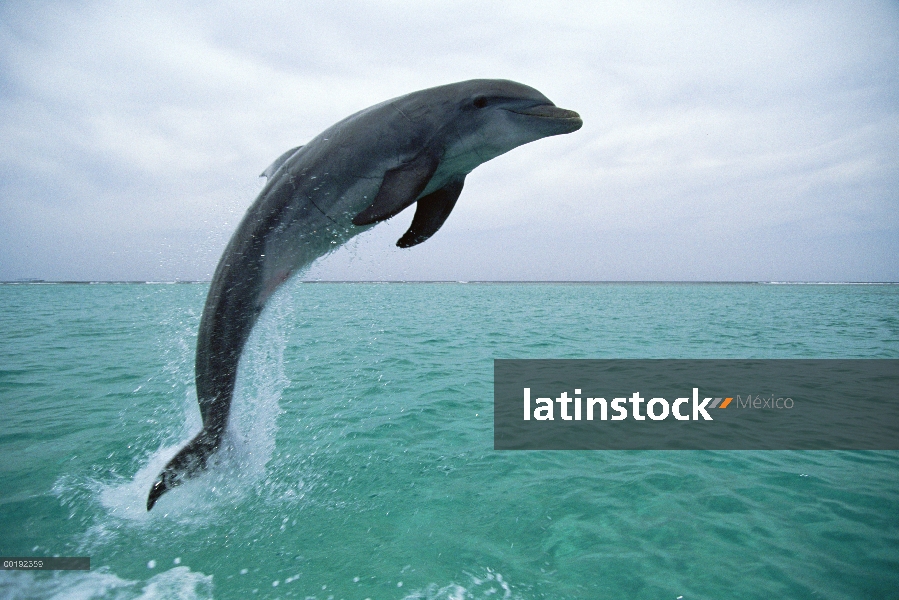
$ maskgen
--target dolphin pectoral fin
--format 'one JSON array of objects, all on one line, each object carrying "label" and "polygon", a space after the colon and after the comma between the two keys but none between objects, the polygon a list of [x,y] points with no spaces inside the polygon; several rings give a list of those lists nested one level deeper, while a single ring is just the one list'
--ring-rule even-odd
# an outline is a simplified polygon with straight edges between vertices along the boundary
[{"label": "dolphin pectoral fin", "polygon": [[410,162],[386,172],[382,184],[372,204],[352,219],[353,224],[359,226],[374,224],[391,218],[412,204],[426,187],[437,169],[439,162],[438,157],[427,151],[420,154]]},{"label": "dolphin pectoral fin", "polygon": [[278,168],[286,161],[298,150],[303,146],[298,146],[285,152],[280,156],[267,168],[259,176],[269,178],[278,170]]},{"label": "dolphin pectoral fin", "polygon": [[209,457],[219,448],[221,436],[204,429],[172,458],[154,482],[147,499],[147,511],[151,510],[158,499],[166,492],[203,471],[207,466]]},{"label": "dolphin pectoral fin", "polygon": [[448,217],[461,193],[464,182],[464,176],[452,181],[442,188],[418,200],[415,214],[409,228],[403,236],[397,241],[396,245],[401,248],[409,248],[425,241],[438,231]]}]

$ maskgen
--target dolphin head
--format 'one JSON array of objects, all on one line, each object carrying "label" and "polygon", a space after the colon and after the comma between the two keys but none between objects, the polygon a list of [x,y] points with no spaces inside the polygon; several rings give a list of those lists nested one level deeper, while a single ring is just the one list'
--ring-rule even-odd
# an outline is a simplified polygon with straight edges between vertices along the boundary
[{"label": "dolphin head", "polygon": [[455,118],[450,121],[454,130],[447,138],[447,158],[469,156],[472,163],[477,158],[476,166],[521,145],[546,137],[574,132],[582,127],[580,115],[576,112],[558,107],[544,95],[534,88],[508,80],[471,80],[442,87],[447,91],[448,102],[443,106],[455,112]]},{"label": "dolphin head", "polygon": [[[521,145],[546,137],[574,132],[583,125],[579,113],[557,107],[545,96],[534,88],[508,80],[470,80],[415,92],[374,107],[377,126],[392,122],[391,132],[402,132],[414,155],[386,171],[377,194],[364,210],[352,217],[353,226],[365,226],[389,219],[417,201],[416,213],[409,231],[396,243],[399,247],[407,248],[425,241],[440,228],[450,213],[461,192],[465,176],[478,166]],[[386,110],[393,120],[382,118]]]}]

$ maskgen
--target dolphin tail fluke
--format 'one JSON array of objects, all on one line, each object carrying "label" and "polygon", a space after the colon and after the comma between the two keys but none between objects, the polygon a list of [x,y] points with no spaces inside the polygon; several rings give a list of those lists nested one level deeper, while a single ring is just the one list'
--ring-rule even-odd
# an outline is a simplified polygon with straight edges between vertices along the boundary
[{"label": "dolphin tail fluke", "polygon": [[149,494],[147,502],[147,511],[151,510],[156,502],[164,493],[205,470],[209,458],[219,447],[221,436],[204,429],[172,458],[156,479]]}]

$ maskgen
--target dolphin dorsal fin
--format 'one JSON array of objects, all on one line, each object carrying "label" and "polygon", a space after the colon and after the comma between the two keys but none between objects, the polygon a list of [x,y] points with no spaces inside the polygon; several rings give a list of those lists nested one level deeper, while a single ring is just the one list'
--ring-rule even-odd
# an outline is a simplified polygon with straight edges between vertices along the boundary
[{"label": "dolphin dorsal fin", "polygon": [[464,182],[464,175],[449,182],[446,186],[418,200],[415,214],[411,225],[406,233],[397,241],[396,245],[401,248],[409,248],[425,241],[438,231],[448,217],[461,193]]},{"label": "dolphin dorsal fin", "polygon": [[438,167],[439,159],[435,154],[425,151],[416,156],[412,161],[408,162],[386,172],[379,190],[373,202],[365,209],[352,219],[353,225],[362,226],[377,223],[391,218],[412,204],[425,189]]},{"label": "dolphin dorsal fin", "polygon": [[298,146],[285,152],[281,155],[268,167],[260,174],[260,177],[270,178],[278,169],[285,162],[298,150],[304,146]]}]

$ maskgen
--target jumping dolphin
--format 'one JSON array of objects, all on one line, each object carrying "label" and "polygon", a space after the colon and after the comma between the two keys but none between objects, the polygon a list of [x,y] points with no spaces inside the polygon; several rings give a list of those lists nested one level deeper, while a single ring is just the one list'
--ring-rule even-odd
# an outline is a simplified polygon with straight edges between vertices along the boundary
[{"label": "jumping dolphin", "polygon": [[404,249],[428,240],[443,225],[460,195],[466,175],[477,166],[516,147],[542,138],[576,131],[583,124],[578,113],[556,107],[549,99],[533,88],[507,80],[471,80],[418,91],[376,105],[352,115],[325,130],[306,145],[288,150],[261,174],[269,180],[240,223],[223,254],[212,280],[199,327],[194,378],[204,428],[169,462],[153,484],[146,504],[149,511],[162,494],[203,470],[221,442],[227,426],[240,355],[254,325],[272,292],[293,274],[375,224],[388,219],[417,202],[410,229],[396,243]]}]

